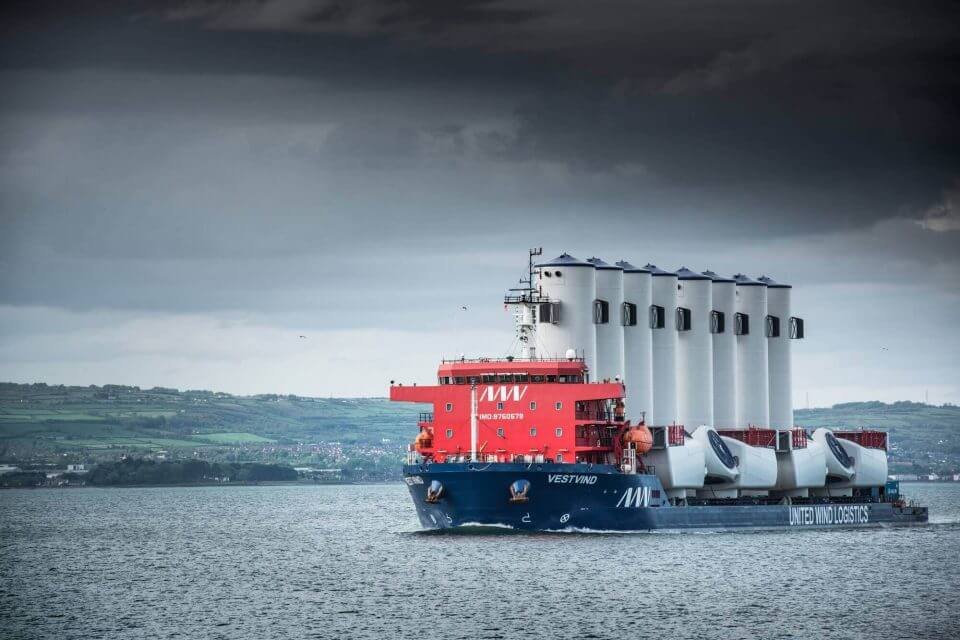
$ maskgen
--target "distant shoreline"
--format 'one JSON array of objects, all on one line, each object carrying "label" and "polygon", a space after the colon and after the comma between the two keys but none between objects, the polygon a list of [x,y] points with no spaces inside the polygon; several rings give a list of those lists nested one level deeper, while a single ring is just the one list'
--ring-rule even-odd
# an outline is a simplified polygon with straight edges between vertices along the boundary
[{"label": "distant shoreline", "polygon": [[339,486],[382,485],[404,484],[399,480],[393,481],[369,482],[325,482],[275,481],[218,483],[182,483],[160,484],[132,484],[98,485],[87,484],[82,485],[46,486],[7,487],[0,487],[0,491],[5,490],[65,490],[72,489],[155,488],[184,488],[207,487],[241,487],[264,486]]}]

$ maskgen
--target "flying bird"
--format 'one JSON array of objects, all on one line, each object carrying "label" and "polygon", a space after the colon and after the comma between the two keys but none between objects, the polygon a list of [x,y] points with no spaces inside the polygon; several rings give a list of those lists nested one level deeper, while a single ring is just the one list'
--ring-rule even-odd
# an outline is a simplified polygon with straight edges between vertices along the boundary
[{"label": "flying bird", "polygon": [[466,306],[461,306],[461,309],[466,311],[467,309],[468,311],[468,307]]},{"label": "flying bird", "polygon": [[302,339],[306,339],[306,336],[304,335],[299,335],[299,338]]}]

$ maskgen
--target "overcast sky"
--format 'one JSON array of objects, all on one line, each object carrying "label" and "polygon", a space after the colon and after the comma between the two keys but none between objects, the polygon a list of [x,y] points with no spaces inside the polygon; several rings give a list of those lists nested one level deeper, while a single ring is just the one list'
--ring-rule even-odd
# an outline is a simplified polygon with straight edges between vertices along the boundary
[{"label": "overcast sky", "polygon": [[113,383],[311,395],[385,395],[389,379],[429,382],[441,355],[506,353],[514,334],[500,297],[523,273],[527,247],[672,268],[765,274],[794,285],[794,311],[807,319],[807,339],[795,345],[795,400],[798,407],[867,399],[960,402],[960,22],[955,4],[944,2],[685,2],[527,0],[446,2],[265,0],[253,2],[5,3],[0,30],[0,380],[76,384]]}]

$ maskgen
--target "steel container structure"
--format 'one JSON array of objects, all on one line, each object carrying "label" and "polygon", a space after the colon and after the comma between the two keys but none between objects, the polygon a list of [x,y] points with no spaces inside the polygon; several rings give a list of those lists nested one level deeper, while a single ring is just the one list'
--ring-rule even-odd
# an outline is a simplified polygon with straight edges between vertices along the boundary
[{"label": "steel container structure", "polygon": [[790,330],[791,304],[791,285],[780,283],[764,275],[757,279],[767,286],[767,316],[766,327],[768,338],[769,413],[770,427],[784,429],[793,427],[792,377],[792,366]]},{"label": "steel container structure", "polygon": [[736,298],[734,324],[737,346],[737,427],[769,427],[769,411],[768,340],[766,336],[767,286],[742,274],[733,275],[736,285]]},{"label": "steel container structure", "polygon": [[675,424],[677,420],[677,394],[676,390],[677,368],[677,334],[675,321],[678,279],[676,273],[663,270],[650,263],[644,266],[650,271],[652,280],[651,295],[652,303],[649,312],[649,325],[652,331],[653,403],[649,424],[658,426]]},{"label": "steel container structure", "polygon": [[624,380],[627,392],[625,401],[628,414],[635,422],[642,416],[652,418],[652,388],[653,384],[652,351],[652,335],[649,322],[649,310],[652,302],[651,293],[651,275],[649,270],[635,266],[626,261],[620,261],[615,264],[622,268],[624,308],[623,323],[624,366]]},{"label": "steel container structure", "polygon": [[623,269],[619,266],[611,265],[599,258],[593,257],[586,260],[595,266],[596,298],[593,307],[597,349],[596,366],[593,376],[594,380],[624,380],[624,335],[622,322],[624,294],[623,289]]},{"label": "steel container structure", "polygon": [[540,357],[561,358],[572,348],[585,361],[592,379],[596,379],[596,330],[593,319],[593,309],[596,296],[595,266],[565,253],[556,258],[536,265],[537,288],[543,301],[539,304],[537,331],[537,350]]},{"label": "steel container structure", "polygon": [[713,425],[719,429],[737,428],[737,362],[736,358],[737,348],[734,327],[736,288],[733,279],[721,276],[709,270],[702,273],[712,279],[712,311],[710,320],[711,324],[713,357]]},{"label": "steel container structure", "polygon": [[677,272],[677,310],[675,314],[677,329],[677,407],[678,422],[692,430],[702,425],[714,426],[713,403],[713,347],[710,329],[712,305],[712,280],[706,275],[682,267]]}]

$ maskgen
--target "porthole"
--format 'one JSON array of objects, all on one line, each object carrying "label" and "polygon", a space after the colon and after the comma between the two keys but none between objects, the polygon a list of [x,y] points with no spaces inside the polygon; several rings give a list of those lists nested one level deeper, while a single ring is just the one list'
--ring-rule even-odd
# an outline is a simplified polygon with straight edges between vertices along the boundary
[{"label": "porthole", "polygon": [[498,437],[503,438],[505,435],[505,431],[503,427],[501,427],[497,429],[497,433]]},{"label": "porthole", "polygon": [[557,462],[563,462],[563,454],[559,453],[555,456],[556,463]]},{"label": "porthole", "polygon": [[537,431],[536,427],[531,427],[529,431],[531,437],[536,437],[537,433]]},{"label": "porthole", "polygon": [[497,409],[498,411],[502,411],[504,408],[504,403],[502,402],[498,402],[497,405]]},{"label": "porthole", "polygon": [[558,411],[562,409],[562,402],[559,401],[555,403],[555,409]]},{"label": "porthole", "polygon": [[452,412],[453,408],[453,403],[446,403],[445,408],[446,412]]},{"label": "porthole", "polygon": [[563,433],[563,429],[561,427],[557,427],[555,430],[555,433],[556,437],[562,437]]},{"label": "porthole", "polygon": [[537,404],[534,400],[529,403],[529,407],[531,411],[532,411],[536,410],[537,406]]},{"label": "porthole", "polygon": [[445,432],[447,439],[452,439],[454,433],[453,429],[448,428]]}]

